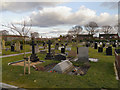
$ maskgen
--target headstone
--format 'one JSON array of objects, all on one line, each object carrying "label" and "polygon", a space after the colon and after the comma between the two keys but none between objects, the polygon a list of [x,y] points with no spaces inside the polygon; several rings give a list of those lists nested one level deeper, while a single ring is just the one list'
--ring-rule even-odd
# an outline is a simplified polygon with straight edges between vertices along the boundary
[{"label": "headstone", "polygon": [[107,49],[106,47],[106,55],[112,55],[112,47],[110,45]]},{"label": "headstone", "polygon": [[11,51],[15,51],[14,45],[11,45]]},{"label": "headstone", "polygon": [[116,47],[116,43],[115,42],[111,45],[114,47]]},{"label": "headstone", "polygon": [[98,47],[98,52],[103,52],[103,47]]},{"label": "headstone", "polygon": [[52,70],[57,72],[60,73],[68,73],[70,70],[71,72],[74,67],[72,63],[70,61],[66,60],[64,61],[63,61],[57,64]]},{"label": "headstone", "polygon": [[21,43],[20,48],[20,50],[23,50],[23,45]]},{"label": "headstone", "polygon": [[43,46],[45,46],[45,42],[43,42]]},{"label": "headstone", "polygon": [[110,45],[109,41],[107,44],[106,42],[106,46],[109,47]]},{"label": "headstone", "polygon": [[20,50],[20,42],[18,40],[15,44],[16,51],[19,52]]},{"label": "headstone", "polygon": [[2,40],[2,49],[5,49],[5,40]]},{"label": "headstone", "polygon": [[40,52],[39,49],[39,45],[37,44],[35,48],[35,53],[39,53]]},{"label": "headstone", "polygon": [[55,48],[57,51],[59,47],[59,43],[56,43]]},{"label": "headstone", "polygon": [[34,38],[32,36],[32,45],[31,43],[32,47],[32,53],[30,57],[30,61],[34,62],[39,61],[39,59],[37,55],[36,57],[35,50],[35,46],[36,44],[34,42]]},{"label": "headstone", "polygon": [[97,49],[97,41],[94,45],[94,49]]},{"label": "headstone", "polygon": [[66,60],[66,56],[63,54],[59,54],[55,55],[54,61],[55,60],[59,60],[57,61]]},{"label": "headstone", "polygon": [[65,48],[61,48],[61,53],[65,54],[63,53],[65,53]]},{"label": "headstone", "polygon": [[86,47],[89,47],[90,46],[90,42],[86,42]]},{"label": "headstone", "polygon": [[60,49],[65,47],[59,47],[58,50],[62,50]]},{"label": "headstone", "polygon": [[89,59],[88,54],[88,48],[86,47],[79,47],[78,50],[78,60],[76,61],[84,62],[88,62],[89,61],[88,57]]},{"label": "headstone", "polygon": [[53,56],[51,52],[51,44],[52,44],[50,40],[49,39],[47,45],[48,43],[48,52],[45,59],[48,60],[54,59],[53,58]]},{"label": "headstone", "polygon": [[102,46],[104,49],[105,45],[105,44],[104,41]]}]

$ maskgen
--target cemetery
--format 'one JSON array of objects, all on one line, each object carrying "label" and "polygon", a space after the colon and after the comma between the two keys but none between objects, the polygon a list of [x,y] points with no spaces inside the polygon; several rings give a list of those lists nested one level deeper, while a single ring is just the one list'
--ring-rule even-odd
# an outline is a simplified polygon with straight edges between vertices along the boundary
[{"label": "cemetery", "polygon": [[[21,55],[9,57],[2,58],[3,62],[2,67],[3,65],[3,82],[4,82],[22,87],[26,88],[29,87],[35,87],[33,88],[39,87],[46,87],[46,85],[48,85],[47,87],[78,87],[83,88],[87,86],[88,87],[93,87],[108,88],[112,87],[116,89],[118,81],[116,79],[113,63],[118,61],[115,61],[114,51],[114,47],[110,48],[110,50],[107,48],[111,47],[109,43],[105,42],[103,48],[103,43],[101,42],[95,42],[91,43],[87,42],[82,43],[80,42],[79,44],[75,42],[67,43],[67,46],[63,41],[61,45],[60,42],[56,43],[50,41],[52,40],[47,40],[44,44],[43,46],[43,43],[36,44],[35,40],[33,38],[31,44],[26,44],[26,47],[29,48],[31,47],[31,50],[28,50],[32,53],[26,54],[26,57],[30,56],[28,57],[30,58],[24,58],[23,60],[23,55]],[[117,64],[116,62],[116,66],[119,74],[119,63]],[[26,68],[23,67],[26,62]],[[41,86],[39,86],[38,82],[39,83],[41,83]],[[72,86],[70,82],[72,79],[72,84]],[[24,85],[21,83],[25,81]],[[45,43],[46,45],[45,49],[44,47]],[[46,83],[47,84],[43,84],[42,82]],[[15,51],[19,53],[21,52],[17,51]],[[89,44],[90,45],[86,45],[84,44]],[[16,46],[20,46],[19,44]],[[76,44],[78,44],[77,46],[76,48]],[[7,47],[9,46],[5,46],[3,47]],[[105,84],[102,82],[106,82]],[[20,48],[16,48],[19,49],[20,51]],[[109,51],[105,50],[108,49]],[[32,84],[33,86],[29,85]],[[25,73],[24,71],[25,68]],[[109,79],[109,84],[108,82]],[[8,82],[11,81],[13,82]]]},{"label": "cemetery", "polygon": [[11,90],[17,87],[17,89],[23,90],[47,88],[80,88],[107,90],[108,89],[120,89],[120,31],[119,29],[120,25],[118,15],[118,8],[112,4],[118,5],[119,7],[120,3],[113,2],[109,2],[111,3],[99,1],[95,2],[87,1],[88,2],[80,1],[72,1],[67,0],[59,1],[60,0],[55,1],[49,0],[42,3],[40,0],[32,2],[27,1],[23,2],[19,1],[19,4],[16,0],[13,2],[5,1],[1,2],[2,8],[1,13],[2,11],[2,17],[0,33],[0,38],[1,68],[0,69],[2,73],[1,77],[2,79],[0,83],[2,90],[10,90],[6,87],[14,87],[9,89]]}]

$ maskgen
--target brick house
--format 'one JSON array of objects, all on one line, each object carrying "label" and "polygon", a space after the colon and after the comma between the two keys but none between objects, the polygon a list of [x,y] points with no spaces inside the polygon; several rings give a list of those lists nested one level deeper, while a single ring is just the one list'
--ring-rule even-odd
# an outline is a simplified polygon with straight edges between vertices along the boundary
[{"label": "brick house", "polygon": [[99,34],[99,39],[104,39],[102,40],[107,39],[119,39],[119,37],[118,33],[116,34]]}]

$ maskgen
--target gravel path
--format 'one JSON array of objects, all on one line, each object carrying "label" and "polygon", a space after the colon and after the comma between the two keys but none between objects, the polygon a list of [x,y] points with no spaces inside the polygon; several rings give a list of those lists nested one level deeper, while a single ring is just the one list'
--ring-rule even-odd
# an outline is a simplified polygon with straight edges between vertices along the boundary
[{"label": "gravel path", "polygon": [[[25,53],[20,53],[18,54],[12,54],[8,55],[0,56],[0,58],[8,57],[20,55],[24,54]],[[32,53],[30,52],[26,52],[26,54]]]}]

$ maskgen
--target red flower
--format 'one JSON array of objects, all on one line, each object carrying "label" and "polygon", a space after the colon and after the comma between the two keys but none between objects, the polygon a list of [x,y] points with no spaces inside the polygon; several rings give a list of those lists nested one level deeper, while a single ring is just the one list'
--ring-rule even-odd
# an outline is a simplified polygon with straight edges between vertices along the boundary
[{"label": "red flower", "polygon": [[52,72],[51,70],[50,72]]}]

